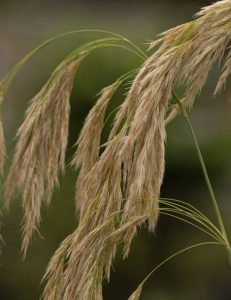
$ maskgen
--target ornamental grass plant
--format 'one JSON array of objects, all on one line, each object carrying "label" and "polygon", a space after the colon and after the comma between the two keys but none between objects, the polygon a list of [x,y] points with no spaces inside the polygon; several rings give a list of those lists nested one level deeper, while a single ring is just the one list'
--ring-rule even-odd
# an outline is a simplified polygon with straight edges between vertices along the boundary
[{"label": "ornamental grass plant", "polygon": [[[54,41],[68,36],[94,32],[103,36],[78,47],[65,57],[55,69],[46,83],[30,102],[24,120],[17,133],[17,143],[14,156],[4,184],[3,198],[7,210],[17,190],[21,196],[21,204],[24,212],[22,224],[22,255],[25,259],[34,232],[38,231],[41,218],[41,209],[43,205],[49,206],[54,190],[59,184],[59,175],[65,172],[67,167],[74,168],[78,174],[76,185],[76,209],[79,221],[75,230],[65,238],[51,258],[43,278],[44,288],[42,299],[47,300],[83,300],[103,300],[102,283],[104,279],[110,280],[111,269],[118,247],[122,245],[124,258],[128,256],[130,248],[138,227],[145,226],[151,231],[155,230],[159,215],[166,215],[187,223],[206,234],[209,240],[201,243],[191,245],[175,253],[160,264],[145,278],[131,295],[128,300],[136,300],[140,299],[144,283],[160,267],[174,257],[186,251],[205,245],[219,245],[224,247],[228,259],[226,263],[231,263],[231,250],[228,236],[200,149],[188,114],[207,79],[210,70],[217,62],[224,65],[214,91],[215,96],[224,87],[231,70],[230,42],[231,38],[231,0],[224,0],[216,3],[202,9],[192,21],[171,29],[161,34],[158,39],[150,42],[145,52],[132,42],[121,35],[101,30],[90,29],[76,30],[59,35],[41,44],[18,62],[1,81],[0,90],[0,103],[2,104],[15,77],[22,67],[31,57]],[[76,73],[79,67],[94,50],[107,47],[119,47],[140,58],[140,67],[123,75],[100,92],[96,103],[90,111],[74,146],[76,150],[70,165],[65,160],[68,143],[70,105],[69,101]],[[212,221],[208,216],[187,202],[169,198],[161,198],[160,192],[164,177],[165,165],[165,156],[166,126],[178,116],[182,115],[191,133],[217,221]],[[113,120],[109,125],[110,118],[105,118],[108,107],[119,87],[129,84],[129,88],[121,105],[112,112]],[[3,174],[6,149],[4,143],[3,127],[0,123],[0,167]],[[101,136],[105,126],[111,126],[106,142],[102,143]]]}]

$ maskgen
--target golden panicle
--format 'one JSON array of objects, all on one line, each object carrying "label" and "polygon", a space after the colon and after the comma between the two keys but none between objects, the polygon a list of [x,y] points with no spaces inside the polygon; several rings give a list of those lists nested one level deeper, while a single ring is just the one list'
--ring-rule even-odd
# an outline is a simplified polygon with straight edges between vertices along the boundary
[{"label": "golden panicle", "polygon": [[219,15],[217,14],[222,14],[222,18],[224,16],[224,12],[225,12],[229,13],[231,8],[231,4],[230,0],[221,0],[223,1],[218,1],[211,5],[205,7],[200,10],[196,15],[197,16],[204,16],[208,18],[209,17],[213,14]]},{"label": "golden panicle", "polygon": [[72,160],[72,164],[76,169],[80,167],[80,172],[78,176],[76,187],[76,199],[77,207],[81,206],[80,200],[82,199],[81,194],[81,188],[82,182],[85,177],[99,158],[101,137],[102,129],[103,131],[105,113],[111,98],[120,84],[116,81],[115,83],[103,89],[100,94],[99,98],[97,102],[89,113],[79,137],[76,143],[77,149]]},{"label": "golden panicle", "polygon": [[[114,124],[103,152],[99,155],[100,138],[105,110],[108,102],[108,97],[101,99],[91,111],[77,144],[78,147],[74,161],[74,165],[83,167],[81,182],[76,188],[81,205],[79,226],[70,237],[67,247],[62,245],[56,253],[48,270],[47,283],[44,296],[44,300],[55,300],[52,292],[55,288],[55,268],[61,270],[59,252],[66,262],[62,272],[58,272],[59,283],[57,300],[62,296],[65,300],[78,299],[84,299],[89,300],[102,299],[102,282],[104,275],[109,279],[111,266],[118,244],[123,240],[125,257],[128,254],[132,240],[138,226],[147,220],[150,230],[154,230],[158,219],[158,200],[164,175],[165,155],[165,131],[166,117],[174,88],[179,83],[185,87],[182,103],[185,107],[191,107],[201,89],[213,64],[221,59],[231,38],[231,1],[221,1],[216,4],[206,8],[199,14],[199,18],[165,32],[159,41],[152,43],[151,47],[159,46],[158,50],[147,59],[141,68],[133,82],[124,102],[120,107],[116,115]],[[142,284],[128,299],[139,300],[142,288]],[[177,111],[173,105],[173,111],[168,114],[167,120],[173,118]],[[98,131],[93,137],[94,125]]]},{"label": "golden panicle", "polygon": [[230,31],[231,27],[231,21],[230,24],[230,29],[226,28],[219,30],[219,28],[214,32],[206,33],[204,40],[203,37],[204,32],[199,35],[202,38],[195,38],[195,39],[192,45],[194,50],[190,54],[185,65],[183,72],[183,77],[186,83],[185,103],[188,107],[192,106],[196,97],[205,83],[209,72],[213,65],[216,61],[223,57],[225,51],[227,46],[230,41],[231,37]]},{"label": "golden panicle", "polygon": [[49,263],[45,274],[43,278],[43,281],[50,279],[47,283],[43,292],[43,298],[48,300],[49,299],[62,300],[63,287],[63,283],[64,279],[63,273],[65,269],[65,260],[68,256],[68,252],[73,234],[65,238],[63,242],[59,245],[59,247],[53,256]]},{"label": "golden panicle", "polygon": [[[69,240],[63,244],[62,244],[50,262],[46,275],[49,279],[43,295],[43,300],[54,299],[61,299],[62,294],[64,299],[85,299],[89,300],[102,299],[102,289],[103,269],[105,264],[107,264],[107,249],[114,245],[116,245],[122,241],[125,233],[131,226],[135,226],[141,224],[147,216],[138,216],[140,217],[135,217],[118,229],[111,232],[108,231],[108,226],[112,220],[110,218],[86,234],[81,226],[72,234],[71,245]],[[63,272],[56,273],[57,267],[56,269],[57,262],[63,271]],[[111,216],[111,218],[119,215],[119,211]],[[54,290],[57,291],[56,296],[58,298],[53,298]],[[67,262],[64,266],[64,256]],[[60,286],[55,286],[57,281]],[[94,215],[90,214],[89,217]],[[60,263],[63,264],[61,267]],[[58,278],[56,277],[58,273]]]},{"label": "golden panicle", "polygon": [[67,144],[69,115],[69,100],[75,73],[82,59],[82,57],[75,61],[63,62],[56,70],[52,78],[33,99],[26,113],[25,119],[18,131],[18,140],[14,157],[5,186],[5,196],[7,207],[15,189],[18,188],[22,193],[22,206],[24,210],[22,251],[25,256],[31,237],[40,219],[40,213],[42,200],[49,203],[55,186],[58,184],[58,178],[59,170],[64,171],[65,165],[65,153]]},{"label": "golden panicle", "polygon": [[126,118],[127,116],[133,112],[136,102],[137,97],[139,94],[141,86],[141,82],[147,73],[146,64],[144,64],[144,65],[141,69],[138,74],[133,81],[133,82],[127,96],[125,100],[122,104],[115,117],[114,124],[114,125],[110,133],[109,140],[113,139],[118,132],[123,122]]},{"label": "golden panicle", "polygon": [[149,46],[149,50],[151,50],[157,46],[160,46],[158,50],[156,52],[156,56],[159,52],[160,55],[171,48],[175,46],[186,43],[194,36],[194,34],[196,26],[195,21],[191,21],[189,22],[170,29],[166,31],[161,34],[159,39],[150,42]]},{"label": "golden panicle", "polygon": [[[164,121],[169,101],[171,97],[171,92],[174,86],[184,55],[184,51],[180,48],[167,52],[160,57],[159,54],[154,54],[147,62],[147,68],[149,72],[144,78],[142,82],[140,93],[137,99],[137,107],[132,120],[129,125],[128,133],[126,138],[120,151],[120,159],[123,163],[123,178],[125,182],[125,197],[127,200],[124,207],[122,222],[129,220],[133,216],[141,215],[148,211],[152,211],[149,221],[150,229],[154,229],[158,215],[158,199],[163,178],[164,170],[164,153],[165,131]],[[125,255],[127,255],[130,247],[131,242],[136,230],[133,228],[127,235],[125,242]]]},{"label": "golden panicle", "polygon": [[143,286],[141,283],[138,287],[132,294],[128,299],[129,300],[139,300],[140,298],[143,287]]},{"label": "golden panicle", "polygon": [[121,185],[120,187],[121,179],[121,169],[120,163],[116,159],[121,144],[123,139],[124,131],[121,131],[119,135],[115,137],[112,141],[108,142],[106,148],[100,157],[98,161],[92,168],[88,174],[84,178],[82,186],[80,187],[82,190],[81,194],[82,196],[81,216],[84,216],[87,212],[91,204],[94,199],[99,199],[104,207],[98,207],[97,214],[102,211],[103,212],[105,211],[104,200],[109,203],[108,199],[107,201],[108,195],[102,202],[99,195],[105,195],[107,189],[112,190],[116,190],[115,196],[117,201],[121,203]]},{"label": "golden panicle", "polygon": [[[231,1],[220,1],[208,7],[207,7],[197,14],[198,18],[188,23],[176,27],[166,31],[161,39],[151,43],[151,48],[155,46],[159,43],[160,47],[155,54],[161,56],[167,51],[177,49],[177,46],[181,46],[185,48],[185,58],[184,63],[180,71],[178,80],[181,84],[185,82],[185,89],[184,102],[185,106],[190,107],[193,105],[196,97],[205,83],[209,72],[215,62],[221,60],[231,39]],[[222,81],[228,73],[228,68],[225,67],[223,75],[216,91],[220,88],[224,82]]]},{"label": "golden panicle", "polygon": [[[122,198],[120,183],[121,182],[120,173],[120,165],[115,166],[113,171],[109,170],[114,161],[114,157],[117,152],[117,144],[120,139],[115,139],[109,143],[110,152],[106,149],[97,163],[93,167],[91,171],[87,176],[86,181],[83,185],[85,192],[85,196],[81,210],[81,218],[79,226],[73,234],[71,245],[68,251],[68,255],[69,259],[65,269],[63,291],[65,299],[95,299],[96,295],[100,300],[102,297],[102,282],[104,270],[110,270],[112,258],[114,258],[116,243],[107,243],[108,235],[116,230],[117,220],[120,211]],[[48,290],[43,299],[50,299],[50,294]],[[48,278],[48,284],[50,284],[50,279]],[[110,177],[108,172],[111,172]]]},{"label": "golden panicle", "polygon": [[[123,127],[106,145],[105,150],[82,181],[81,189],[82,203],[79,227],[73,237],[73,245],[69,249],[69,260],[65,270],[63,293],[65,299],[94,299],[95,296],[102,298],[102,281],[104,273],[109,278],[111,265],[118,244],[117,233],[121,233],[119,238],[128,246],[128,233],[132,231],[141,223],[149,219],[151,228],[155,226],[158,213],[158,204],[157,200],[163,176],[164,154],[164,140],[165,136],[164,119],[168,100],[171,95],[171,89],[174,82],[174,72],[171,72],[172,61],[169,65],[160,70],[157,76],[160,80],[153,91],[153,79],[148,73],[149,79],[144,76],[145,81],[144,85],[137,97],[137,106],[136,111],[132,119],[128,118],[126,123]],[[130,198],[131,213],[125,208],[120,218],[114,214],[123,208],[124,196]],[[129,159],[133,159],[128,173],[122,171],[123,167],[127,169]],[[138,178],[129,176],[133,170],[137,172]],[[162,94],[158,97],[157,90],[162,86]],[[160,83],[163,77],[168,82],[164,85]],[[122,187],[123,175],[127,183]],[[108,244],[108,237],[113,238],[113,242]],[[138,163],[143,164],[139,172]],[[135,185],[139,184],[138,193]],[[47,295],[44,299],[49,299]],[[135,218],[136,222],[132,222]]]},{"label": "golden panicle", "polygon": [[231,52],[230,50],[228,54],[223,68],[222,73],[218,81],[215,91],[215,95],[220,92],[225,85],[226,83],[226,81],[228,77],[231,73]]}]

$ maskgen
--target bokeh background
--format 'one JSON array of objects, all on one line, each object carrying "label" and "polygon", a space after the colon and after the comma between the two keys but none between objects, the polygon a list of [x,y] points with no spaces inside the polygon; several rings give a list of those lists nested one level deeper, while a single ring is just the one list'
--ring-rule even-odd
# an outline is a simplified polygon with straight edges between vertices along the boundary
[{"label": "bokeh background", "polygon": [[[24,54],[44,40],[56,34],[75,29],[94,28],[109,30],[125,35],[144,48],[147,41],[155,38],[157,34],[171,27],[190,20],[192,15],[198,11],[201,6],[208,5],[211,1],[181,0],[104,1],[52,0],[41,1],[31,0],[0,0],[0,78],[4,75]],[[27,258],[23,263],[20,253],[20,229],[22,213],[19,200],[16,198],[8,214],[4,213],[2,231],[5,241],[1,256],[0,279],[0,300],[38,300],[42,290],[40,282],[49,259],[58,245],[78,225],[74,212],[74,193],[77,174],[72,170],[68,170],[65,176],[60,179],[60,188],[56,191],[50,208],[43,210],[40,232],[43,237],[35,236]],[[215,246],[207,246],[175,258],[151,277],[145,286],[141,299],[146,300],[156,299],[161,300],[231,300],[231,271],[228,265],[224,250]],[[219,71],[217,67],[212,70],[208,83],[202,91],[190,116],[200,143],[229,234],[231,234],[231,204],[230,200],[231,166],[230,160],[231,146],[231,89],[228,81],[226,89],[218,98],[213,99],[213,90]],[[161,216],[155,235],[150,234],[144,229],[140,230],[133,244],[129,258],[123,261],[119,255],[114,264],[110,283],[105,283],[105,299],[112,300],[127,299],[140,281],[161,261],[176,251],[193,243],[208,241],[207,237],[192,228],[173,219]],[[162,196],[174,198],[190,202],[210,216],[214,218],[205,184],[190,136],[183,119],[179,116],[168,128],[165,181],[162,190]],[[22,121],[27,103],[46,81],[50,73],[68,52],[82,43],[101,36],[96,34],[80,34],[57,41],[32,58],[18,75],[3,106],[4,125],[7,138],[7,147],[11,157],[15,143],[16,130]],[[140,60],[123,50],[113,49],[101,49],[92,54],[82,65],[76,77],[74,90],[71,101],[72,108],[70,124],[69,149],[66,161],[70,161],[74,143],[89,109],[94,105],[98,91],[124,73],[140,64]],[[113,101],[114,107],[122,101],[125,91],[120,91]]]}]

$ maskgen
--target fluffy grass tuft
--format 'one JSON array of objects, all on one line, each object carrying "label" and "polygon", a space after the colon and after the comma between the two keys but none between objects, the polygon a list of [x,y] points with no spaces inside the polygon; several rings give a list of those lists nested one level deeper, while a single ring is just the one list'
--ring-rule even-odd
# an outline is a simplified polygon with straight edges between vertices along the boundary
[{"label": "fluffy grass tuft", "polygon": [[[70,105],[69,101],[76,72],[81,62],[92,50],[104,47],[119,47],[131,52],[143,60],[121,106],[117,110],[107,142],[101,146],[101,134],[105,124],[105,115],[108,105],[119,86],[131,78],[135,72],[129,72],[102,90],[95,105],[90,111],[75,145],[76,149],[71,165],[80,170],[76,185],[76,201],[80,214],[79,224],[75,231],[62,242],[50,261],[44,279],[46,283],[43,295],[44,300],[102,299],[102,281],[105,276],[109,281],[111,266],[119,244],[123,245],[124,257],[128,256],[132,241],[139,226],[147,223],[150,231],[155,230],[159,214],[167,215],[188,223],[211,237],[214,241],[205,244],[222,244],[230,252],[229,243],[198,144],[187,115],[187,109],[192,107],[206,80],[209,72],[213,65],[222,60],[231,40],[231,1],[221,1],[203,9],[194,20],[164,32],[159,39],[150,43],[149,51],[153,52],[149,57],[129,40],[114,33],[110,38],[99,39],[77,48],[61,62],[40,92],[33,98],[27,111],[25,119],[18,131],[18,140],[14,157],[5,185],[5,198],[7,207],[16,189],[22,193],[22,206],[24,210],[22,252],[25,257],[32,235],[39,223],[42,202],[49,204],[60,173],[65,171],[65,157],[67,146]],[[202,168],[219,223],[218,228],[203,214],[195,208],[186,203],[171,199],[160,199],[160,192],[165,170],[165,153],[166,125],[175,118],[178,113],[182,113],[186,118],[194,140]],[[24,63],[35,53],[49,43],[51,39],[34,50],[23,59],[2,82],[0,96],[0,105],[14,77]],[[216,89],[215,94],[222,89],[231,70],[231,56],[229,51]],[[3,169],[5,153],[3,133],[0,122],[0,169]],[[139,300],[144,281],[128,299]],[[179,98],[174,91],[179,84],[182,88],[182,94]],[[68,34],[84,32],[80,30]],[[101,34],[111,34],[102,30]]]}]

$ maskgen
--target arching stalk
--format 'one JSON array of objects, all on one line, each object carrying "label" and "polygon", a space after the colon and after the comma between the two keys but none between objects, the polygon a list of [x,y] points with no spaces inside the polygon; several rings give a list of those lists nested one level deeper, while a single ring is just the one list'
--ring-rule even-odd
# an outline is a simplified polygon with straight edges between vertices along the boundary
[{"label": "arching stalk", "polygon": [[200,148],[193,128],[187,113],[179,98],[177,94],[173,91],[173,95],[179,106],[180,110],[186,121],[189,129],[191,133],[193,139],[197,154],[201,167],[205,180],[207,186],[211,201],[213,205],[216,216],[224,239],[226,243],[226,248],[230,264],[231,264],[231,250],[230,245],[226,231],[222,218],[218,204],[211,183],[203,157]]},{"label": "arching stalk", "polygon": [[178,251],[163,261],[153,269],[139,285],[135,291],[129,298],[128,300],[133,300],[137,299],[138,300],[140,295],[142,291],[143,286],[148,279],[161,267],[174,258],[179,255],[195,248],[208,245],[221,245],[221,243],[217,242],[210,242],[210,241],[208,242],[200,243],[192,245],[183,249]]}]

